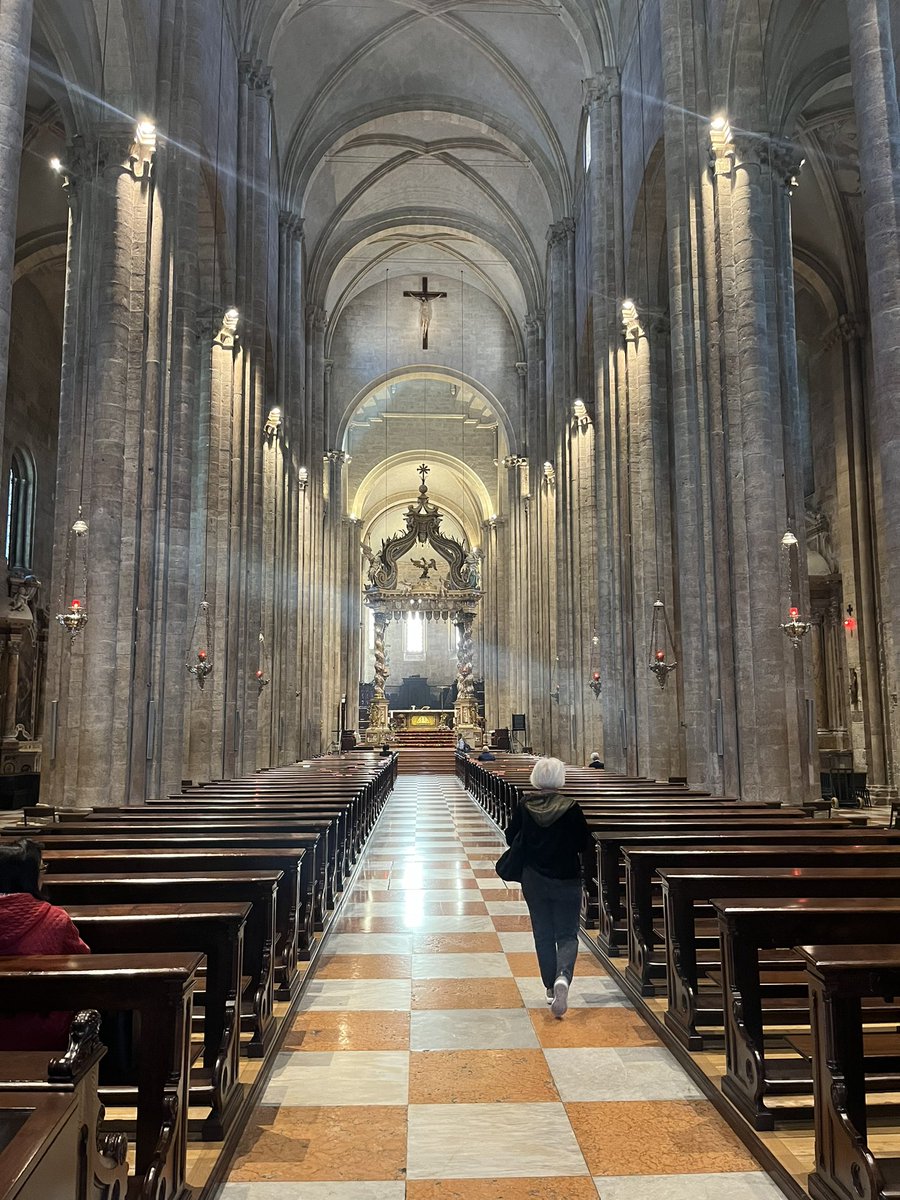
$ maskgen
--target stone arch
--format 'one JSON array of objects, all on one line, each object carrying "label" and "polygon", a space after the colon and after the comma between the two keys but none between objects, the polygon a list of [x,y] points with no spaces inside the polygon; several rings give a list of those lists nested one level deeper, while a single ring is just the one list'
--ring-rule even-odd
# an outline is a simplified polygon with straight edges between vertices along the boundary
[{"label": "stone arch", "polygon": [[406,365],[374,377],[367,384],[346,406],[334,431],[334,444],[345,447],[348,427],[353,415],[358,412],[366,401],[382,388],[402,379],[432,379],[443,382],[463,384],[477,394],[486,404],[496,418],[504,437],[506,454],[516,454],[517,441],[513,424],[505,408],[491,391],[474,378],[452,367],[417,367]]}]

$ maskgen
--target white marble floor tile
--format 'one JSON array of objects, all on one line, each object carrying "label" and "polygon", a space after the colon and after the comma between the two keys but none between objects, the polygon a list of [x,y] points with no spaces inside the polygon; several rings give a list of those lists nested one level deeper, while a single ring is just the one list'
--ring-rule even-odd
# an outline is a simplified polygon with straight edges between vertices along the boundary
[{"label": "white marble floor tile", "polygon": [[294,1106],[406,1105],[409,1097],[409,1052],[405,1051],[364,1051],[321,1053],[283,1053],[278,1055],[273,1073],[264,1093],[262,1104]]},{"label": "white marble floor tile", "polygon": [[492,900],[486,902],[489,914],[497,916],[522,915],[528,915],[527,903],[523,900]]},{"label": "white marble floor tile", "polygon": [[[377,933],[344,934],[338,933],[328,939],[327,948],[328,954],[372,954],[387,955],[412,953],[412,934],[402,933],[381,934]],[[368,906],[361,906],[364,910]]]},{"label": "white marble floor tile", "polygon": [[631,1047],[619,1049],[583,1048],[565,1049],[545,1049],[545,1055],[562,1101],[566,1103],[588,1101],[626,1101],[683,1100],[702,1099],[702,1094],[666,1049],[659,1047]]},{"label": "white marble floor tile", "polygon": [[313,979],[301,1001],[300,1012],[315,1009],[327,1011],[409,1011],[411,1004],[411,983],[410,979],[388,980],[360,980],[350,981],[328,980],[317,981]]},{"label": "white marble floor tile", "polygon": [[506,1177],[583,1176],[589,1173],[562,1104],[498,1104],[412,1105],[409,1110],[408,1178],[414,1180]]},{"label": "white marble floor tile", "polygon": [[357,1182],[283,1182],[226,1183],[220,1200],[404,1200],[406,1184],[402,1181],[388,1182],[361,1181]]},{"label": "white marble floor tile", "polygon": [[500,932],[498,935],[504,952],[510,953],[533,952],[535,947],[533,936],[530,932]]},{"label": "white marble floor tile", "polygon": [[444,915],[424,916],[420,918],[411,914],[406,923],[418,933],[450,934],[457,933],[494,933],[493,921],[489,915],[462,916]]},{"label": "white marble floor tile", "polygon": [[[570,1008],[590,1008],[611,1007],[634,1008],[610,978],[588,976],[578,979],[576,962],[576,975],[569,991],[568,1004]],[[531,1009],[538,1009],[546,1007],[546,993],[540,978],[517,978],[516,982],[526,1008]]]},{"label": "white marble floor tile", "polygon": [[466,979],[511,977],[511,971],[505,954],[485,952],[487,953],[456,953],[412,954],[412,978],[417,979],[439,978],[448,979]]},{"label": "white marble floor tile", "polygon": [[762,1172],[747,1173],[695,1174],[661,1176],[594,1177],[601,1200],[785,1200],[782,1191]]},{"label": "white marble floor tile", "polygon": [[[456,1009],[412,1011],[411,1015],[410,1034],[410,1050],[458,1050],[535,1048],[538,1042],[528,1014],[523,1010],[479,1010]],[[477,992],[477,981],[473,981],[473,991]]]}]

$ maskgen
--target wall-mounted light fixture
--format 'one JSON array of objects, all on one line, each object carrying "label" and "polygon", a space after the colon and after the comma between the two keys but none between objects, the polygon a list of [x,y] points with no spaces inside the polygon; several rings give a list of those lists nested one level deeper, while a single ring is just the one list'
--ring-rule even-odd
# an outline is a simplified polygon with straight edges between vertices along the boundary
[{"label": "wall-mounted light fixture", "polygon": [[554,484],[556,479],[556,472],[553,463],[548,460],[543,463],[543,475],[548,484]]},{"label": "wall-mounted light fixture", "polygon": [[138,145],[152,152],[156,150],[157,130],[156,125],[151,120],[143,119],[136,124],[135,140]]},{"label": "wall-mounted light fixture", "polygon": [[576,424],[581,427],[587,427],[591,422],[589,413],[582,399],[576,398],[573,404],[574,419]]},{"label": "wall-mounted light fixture", "polygon": [[282,409],[278,406],[273,406],[269,411],[264,427],[264,436],[271,441],[279,436],[282,425]]},{"label": "wall-mounted light fixture", "polygon": [[309,479],[308,467],[302,466],[298,469],[298,484],[299,490],[304,492],[308,489]]}]

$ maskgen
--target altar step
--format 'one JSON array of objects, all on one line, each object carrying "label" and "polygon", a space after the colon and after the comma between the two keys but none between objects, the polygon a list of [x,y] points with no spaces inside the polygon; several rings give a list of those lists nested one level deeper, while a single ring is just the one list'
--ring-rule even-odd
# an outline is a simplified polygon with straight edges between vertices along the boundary
[{"label": "altar step", "polygon": [[423,774],[430,775],[452,775],[455,770],[455,747],[422,747],[401,745],[396,747],[398,754],[398,774],[403,775]]},{"label": "altar step", "polygon": [[451,730],[402,730],[393,734],[391,740],[393,745],[401,747],[420,747],[425,748],[454,747],[458,736]]}]

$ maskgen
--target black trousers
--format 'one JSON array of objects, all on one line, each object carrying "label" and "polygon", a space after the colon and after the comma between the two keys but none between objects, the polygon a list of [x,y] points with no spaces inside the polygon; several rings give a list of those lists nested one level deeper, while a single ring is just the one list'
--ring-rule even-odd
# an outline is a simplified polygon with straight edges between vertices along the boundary
[{"label": "black trousers", "polygon": [[529,910],[540,971],[545,988],[551,989],[559,976],[564,976],[571,984],[577,955],[582,897],[582,882],[580,878],[565,880],[548,877],[527,866],[523,870],[522,891]]}]

